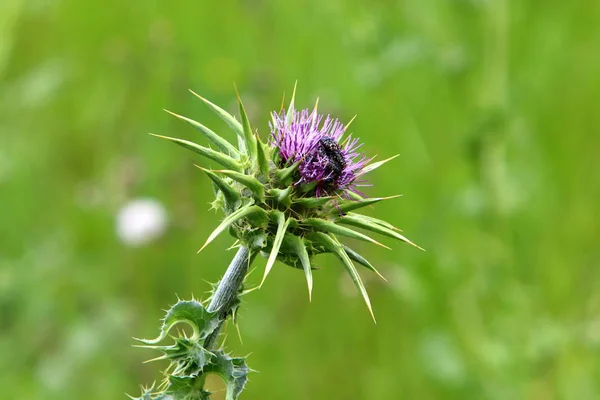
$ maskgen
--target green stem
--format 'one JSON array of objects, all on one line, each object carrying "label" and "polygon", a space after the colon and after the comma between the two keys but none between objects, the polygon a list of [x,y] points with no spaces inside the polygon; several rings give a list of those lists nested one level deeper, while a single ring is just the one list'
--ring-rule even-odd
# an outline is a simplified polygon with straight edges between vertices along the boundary
[{"label": "green stem", "polygon": [[226,271],[217,288],[207,309],[211,312],[218,311],[220,316],[223,321],[205,341],[204,346],[207,350],[213,348],[220,332],[223,322],[228,316],[238,296],[240,288],[248,271],[249,267],[256,256],[256,252],[251,252],[247,247],[241,246]]}]

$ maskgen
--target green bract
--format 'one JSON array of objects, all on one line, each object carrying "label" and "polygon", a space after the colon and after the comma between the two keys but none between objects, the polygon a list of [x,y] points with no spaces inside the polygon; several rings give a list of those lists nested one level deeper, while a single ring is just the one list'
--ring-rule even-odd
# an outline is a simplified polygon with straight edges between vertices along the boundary
[{"label": "green bract", "polygon": [[[199,122],[170,112],[174,116],[200,131],[210,143],[211,148],[185,140],[156,135],[197,153],[223,167],[211,170],[200,168],[212,182],[216,198],[211,207],[224,211],[225,217],[202,246],[201,250],[223,232],[227,231],[238,240],[239,244],[246,246],[253,252],[260,252],[268,258],[262,281],[267,277],[276,260],[304,271],[310,298],[312,289],[313,256],[323,253],[332,253],[339,258],[362,295],[372,316],[373,312],[363,283],[355,268],[354,261],[379,274],[368,261],[355,251],[341,243],[340,237],[347,237],[382,245],[374,239],[356,228],[394,238],[416,246],[395,228],[386,222],[356,213],[360,208],[395,197],[373,198],[364,198],[351,192],[343,193],[339,191],[318,197],[315,191],[315,183],[299,183],[298,174],[302,160],[288,166],[282,162],[278,148],[260,139],[256,131],[252,129],[242,102],[238,94],[240,121],[218,106],[192,92],[225,122],[238,136],[238,146],[236,147]],[[395,157],[363,166],[358,176],[373,170]],[[291,121],[294,111],[294,95],[287,110],[287,119]]]}]

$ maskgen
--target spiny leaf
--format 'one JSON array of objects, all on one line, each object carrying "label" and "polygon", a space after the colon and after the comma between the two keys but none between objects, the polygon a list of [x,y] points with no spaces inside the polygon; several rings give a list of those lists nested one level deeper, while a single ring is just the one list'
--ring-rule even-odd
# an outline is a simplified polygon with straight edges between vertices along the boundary
[{"label": "spiny leaf", "polygon": [[253,133],[244,107],[236,87],[236,92],[239,109],[243,131],[243,135],[245,142],[245,146],[248,152],[248,155],[251,160],[255,160],[257,155],[257,146],[256,139]]},{"label": "spiny leaf", "polygon": [[194,91],[190,90],[190,92],[200,99],[216,114],[225,122],[230,126],[230,127],[239,137],[244,138],[244,133],[242,125],[230,114],[226,111],[220,107],[216,105],[194,92]]},{"label": "spiny leaf", "polygon": [[241,218],[246,217],[252,214],[265,214],[265,211],[260,207],[256,205],[247,205],[227,216],[211,234],[202,247],[198,252],[199,253],[201,251],[221,233],[228,228],[228,227]]},{"label": "spiny leaf", "polygon": [[263,277],[260,286],[262,286],[274,263],[277,257],[282,242],[286,231],[291,219],[285,220],[285,215],[281,212],[276,211],[271,213],[278,225],[276,234],[274,238],[271,252],[269,256]]},{"label": "spiny leaf", "polygon": [[368,269],[374,272],[381,278],[386,281],[385,277],[378,272],[372,264],[358,253],[347,246],[344,245],[343,247],[346,252],[350,258],[351,259],[366,267]]},{"label": "spiny leaf", "polygon": [[376,224],[368,220],[370,218],[356,214],[353,215],[348,215],[337,219],[338,222],[343,224],[355,226],[360,228],[384,235],[393,238],[403,241],[416,247],[422,250],[425,250],[420,247],[399,233],[382,225]]},{"label": "spiny leaf", "polygon": [[233,210],[238,207],[241,200],[240,193],[233,188],[222,178],[210,170],[205,169],[196,165],[199,168],[211,179],[222,193],[226,201]]},{"label": "spiny leaf", "polygon": [[243,170],[241,164],[231,157],[222,153],[186,140],[169,137],[150,133],[151,135],[157,137],[168,140],[190,150],[191,150],[220,164],[229,169],[237,171]]},{"label": "spiny leaf", "polygon": [[191,339],[197,340],[203,339],[213,332],[220,322],[216,313],[212,313],[206,310],[202,304],[196,300],[184,301],[180,300],[168,310],[166,315],[163,320],[160,334],[157,338],[152,340],[140,339],[135,339],[141,342],[150,345],[157,344],[165,338],[173,326],[182,322],[187,323],[193,329],[193,335]]},{"label": "spiny leaf", "polygon": [[225,381],[226,389],[226,400],[236,400],[244,388],[247,381],[247,376],[250,371],[245,362],[245,358],[231,358],[221,350],[215,352],[214,362],[204,367],[202,374],[208,374],[213,373],[218,375]]},{"label": "spiny leaf", "polygon": [[237,159],[240,155],[239,151],[231,144],[226,140],[207,127],[200,123],[196,121],[181,115],[172,112],[168,110],[164,110],[168,113],[188,123],[201,132],[218,148],[223,152]]},{"label": "spiny leaf", "polygon": [[181,399],[190,400],[210,400],[210,392],[204,390],[198,381],[203,378],[200,376],[176,376],[172,374],[168,376],[168,385],[164,393],[170,396],[164,398],[171,400]]},{"label": "spiny leaf", "polygon": [[337,206],[333,207],[330,212],[332,214],[343,214],[348,212],[354,210],[367,206],[374,204],[383,200],[387,200],[396,198],[402,195],[396,195],[394,196],[385,197],[377,198],[368,198],[357,200],[348,200],[337,204]]},{"label": "spiny leaf", "polygon": [[352,279],[355,285],[359,290],[375,323],[376,322],[369,297],[365,287],[357,271],[348,255],[341,244],[339,242],[334,236],[318,232],[310,233],[310,235],[313,239],[323,244],[329,252],[334,253],[342,262]]},{"label": "spiny leaf", "polygon": [[286,235],[287,244],[293,252],[297,255],[301,262],[306,278],[309,295],[309,301],[311,301],[312,297],[313,280],[312,275],[312,271],[310,263],[310,259],[305,245],[303,241],[299,236],[295,235]]},{"label": "spiny leaf", "polygon": [[357,176],[361,176],[366,174],[376,169],[399,156],[398,154],[387,159],[367,165],[361,170]]},{"label": "spiny leaf", "polygon": [[335,222],[327,221],[322,219],[316,218],[309,218],[301,222],[326,232],[332,233],[348,237],[373,243],[388,249],[390,248],[367,236],[361,233],[336,224]]},{"label": "spiny leaf", "polygon": [[130,395],[126,395],[131,399],[134,400],[172,400],[174,399],[170,396],[163,393],[158,392],[158,393],[154,391],[154,384],[151,386],[146,388],[142,386],[142,395],[139,397],[134,397]]},{"label": "spiny leaf", "polygon": [[228,170],[216,170],[214,171],[222,174],[247,187],[260,202],[264,202],[265,198],[264,187],[262,183],[252,176],[244,174],[239,172]]}]

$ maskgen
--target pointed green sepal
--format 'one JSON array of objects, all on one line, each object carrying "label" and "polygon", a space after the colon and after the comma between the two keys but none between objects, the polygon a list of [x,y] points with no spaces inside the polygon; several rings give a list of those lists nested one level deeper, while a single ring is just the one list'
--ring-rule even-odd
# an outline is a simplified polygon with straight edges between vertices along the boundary
[{"label": "pointed green sepal", "polygon": [[332,235],[328,235],[320,232],[313,232],[308,235],[312,241],[319,243],[328,251],[336,255],[340,260],[349,274],[353,282],[360,292],[375,323],[376,322],[369,297],[361,278],[346,251],[336,238]]},{"label": "pointed green sepal", "polygon": [[299,236],[295,235],[286,235],[285,239],[286,247],[290,249],[298,258],[300,260],[302,267],[304,271],[307,284],[309,297],[309,301],[313,300],[312,299],[312,290],[313,286],[312,269],[310,262],[310,258],[303,240]]},{"label": "pointed green sepal", "polygon": [[272,248],[270,253],[262,280],[259,286],[262,287],[263,284],[267,276],[272,268],[277,257],[286,231],[290,222],[290,219],[286,220],[285,215],[281,212],[277,211],[273,211],[270,215],[277,223],[277,230],[275,236],[273,240]]},{"label": "pointed green sepal", "polygon": [[257,144],[257,160],[258,168],[260,172],[264,177],[268,177],[269,171],[269,163],[268,159],[269,149],[265,144],[261,142],[257,135],[255,135]]},{"label": "pointed green sepal", "polygon": [[347,200],[339,203],[331,208],[330,214],[344,214],[350,211],[358,209],[363,207],[372,205],[381,201],[386,200],[393,199],[401,196],[402,195],[393,196],[378,198],[368,198],[357,200]]},{"label": "pointed green sepal", "polygon": [[376,270],[374,266],[367,260],[358,253],[347,246],[344,245],[343,247],[346,252],[350,258],[351,259],[356,262],[362,265],[376,274],[385,281],[387,281],[387,279]]},{"label": "pointed green sepal", "polygon": [[356,193],[352,191],[346,191],[346,194],[350,200],[359,201],[364,199],[364,197],[363,197],[357,193]]},{"label": "pointed green sepal", "polygon": [[160,138],[168,140],[181,146],[197,153],[216,162],[229,169],[236,171],[242,171],[242,165],[237,161],[233,158],[220,152],[214,150],[197,144],[186,140],[169,137],[150,133],[152,134],[150,135]]},{"label": "pointed green sepal", "polygon": [[294,87],[292,95],[288,109],[286,115],[286,126],[290,126],[292,122],[293,118],[294,108],[295,97],[297,84],[297,80],[294,85]]},{"label": "pointed green sepal", "polygon": [[300,198],[294,199],[294,204],[295,204],[308,208],[315,208],[323,206],[329,202],[332,198],[333,197],[306,197],[304,198]]},{"label": "pointed green sepal", "polygon": [[195,91],[190,90],[190,92],[201,100],[230,127],[239,137],[244,138],[244,131],[242,125],[230,114],[226,111],[220,107],[216,105],[194,92]]},{"label": "pointed green sepal", "polygon": [[226,140],[207,127],[200,123],[196,121],[181,115],[175,113],[168,110],[163,110],[179,119],[184,121],[191,125],[198,130],[203,133],[205,137],[209,140],[218,148],[224,153],[229,155],[239,160],[240,155],[239,151],[230,143]]},{"label": "pointed green sepal", "polygon": [[240,205],[241,197],[238,191],[237,191],[227,183],[224,179],[213,172],[213,171],[205,169],[196,165],[199,168],[209,177],[216,186],[223,194],[223,196],[231,209],[236,209]]},{"label": "pointed green sepal", "polygon": [[386,221],[366,215],[351,212],[347,214],[350,216],[355,216],[359,218],[367,219],[369,222],[386,227],[389,229],[400,232],[403,230],[394,226],[390,223]]},{"label": "pointed green sepal", "polygon": [[236,87],[236,92],[239,109],[243,131],[243,137],[245,142],[245,146],[248,155],[251,160],[256,160],[257,156],[257,144],[256,139],[252,131],[250,123],[246,112],[241,99],[238,92]]},{"label": "pointed green sepal", "polygon": [[396,155],[387,159],[367,165],[357,174],[357,177],[360,176],[364,175],[378,168],[388,162],[398,157],[400,155]]},{"label": "pointed green sepal", "polygon": [[402,235],[400,233],[386,227],[378,224],[371,221],[369,217],[358,214],[351,214],[339,218],[336,220],[340,223],[357,227],[373,232],[377,233],[393,238],[400,240],[420,249],[425,250],[420,247]]},{"label": "pointed green sepal", "polygon": [[345,227],[339,225],[334,222],[321,219],[317,218],[309,218],[302,221],[302,223],[308,225],[326,232],[344,236],[376,244],[385,248],[390,249],[390,248],[384,245],[373,239],[368,236]]},{"label": "pointed green sepal", "polygon": [[291,207],[292,201],[291,196],[293,192],[293,187],[290,186],[285,189],[278,189],[274,188],[268,190],[268,194],[278,203],[281,204],[287,208]]},{"label": "pointed green sepal", "polygon": [[257,200],[264,203],[265,197],[265,193],[263,184],[255,178],[253,176],[238,172],[229,170],[215,170],[214,172],[220,173],[245,186],[250,190]]},{"label": "pointed green sepal", "polygon": [[298,161],[291,165],[285,168],[279,169],[275,171],[275,175],[280,183],[285,186],[289,186],[292,182],[294,173],[297,171],[301,161]]},{"label": "pointed green sepal", "polygon": [[317,181],[313,181],[311,182],[298,185],[299,190],[301,193],[305,193],[314,192],[317,185]]},{"label": "pointed green sepal", "polygon": [[256,214],[267,214],[261,207],[254,205],[248,205],[239,209],[226,217],[212,233],[198,252],[200,252],[221,233],[238,220],[242,218],[250,216]]}]

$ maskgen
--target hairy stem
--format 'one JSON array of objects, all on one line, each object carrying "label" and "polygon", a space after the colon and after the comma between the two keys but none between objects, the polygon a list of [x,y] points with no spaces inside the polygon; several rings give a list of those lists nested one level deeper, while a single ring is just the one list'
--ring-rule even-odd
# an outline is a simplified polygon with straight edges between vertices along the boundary
[{"label": "hairy stem", "polygon": [[[250,265],[256,256],[256,252],[251,252],[247,247],[241,246],[230,264],[219,284],[207,309],[211,312],[218,311],[220,316],[223,320],[227,317],[238,295],[241,286],[248,271]],[[206,340],[204,344],[205,349],[210,349],[214,346],[222,326],[222,322]]]}]

